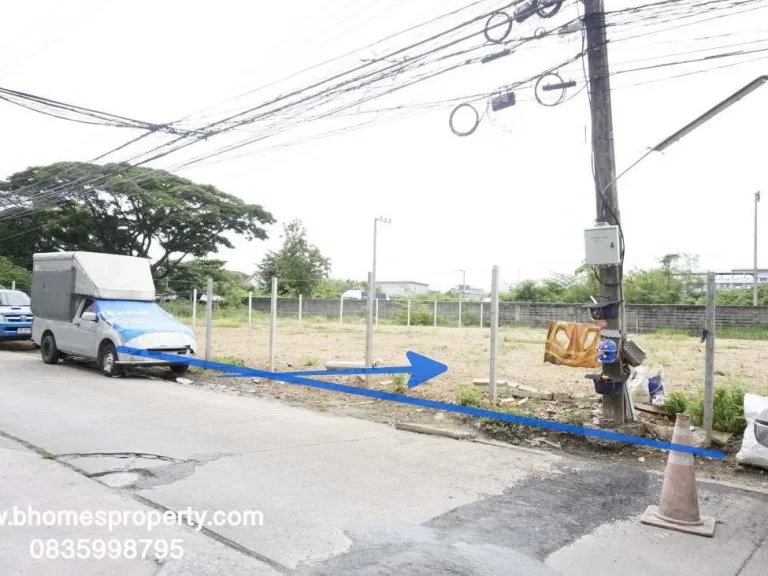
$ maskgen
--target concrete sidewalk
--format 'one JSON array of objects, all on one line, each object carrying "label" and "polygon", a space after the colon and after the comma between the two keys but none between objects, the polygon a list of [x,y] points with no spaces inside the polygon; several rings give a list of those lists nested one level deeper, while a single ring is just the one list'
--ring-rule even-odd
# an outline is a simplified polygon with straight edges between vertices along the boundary
[{"label": "concrete sidewalk", "polygon": [[[27,514],[31,511],[118,511],[122,513],[147,513],[154,510],[135,500],[128,494],[123,495],[52,460],[46,459],[13,441],[0,437],[0,514],[6,511],[5,526],[0,525],[0,574],[7,575],[23,574],[67,576],[94,575],[98,574],[164,576],[187,575],[247,574],[270,575],[279,573],[259,560],[240,553],[185,526],[160,526],[147,531],[146,525],[121,525],[110,531],[104,526],[46,526],[44,517],[22,526],[9,526],[14,508]],[[30,550],[31,543],[37,539],[57,541],[60,552],[64,550],[66,539],[87,541],[84,546],[92,547],[94,540],[117,540],[123,545],[129,540],[150,539],[170,543],[175,540],[183,553],[182,559],[173,559],[160,548],[161,554],[155,553],[154,545],[144,558],[128,559],[121,553],[119,558],[62,559],[36,558],[32,556],[41,554],[36,550]]]}]

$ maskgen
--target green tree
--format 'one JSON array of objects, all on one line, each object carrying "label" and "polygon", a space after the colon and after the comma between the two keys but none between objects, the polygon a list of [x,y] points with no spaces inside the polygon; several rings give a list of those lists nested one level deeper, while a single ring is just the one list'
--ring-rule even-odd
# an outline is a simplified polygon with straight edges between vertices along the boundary
[{"label": "green tree", "polygon": [[66,250],[83,250],[153,257],[152,271],[156,279],[163,279],[187,257],[202,258],[224,247],[232,248],[231,235],[242,236],[249,240],[267,238],[263,226],[275,222],[273,216],[258,204],[249,204],[210,185],[199,184],[164,171],[121,164],[100,165],[84,163],[64,162],[42,167],[33,167],[13,175],[0,186],[0,251],[17,265],[30,268],[32,254],[36,252]]},{"label": "green tree", "polygon": [[158,283],[157,288],[159,292],[187,293],[197,289],[199,293],[205,289],[208,277],[213,280],[214,294],[224,297],[226,303],[240,303],[249,291],[249,287],[244,283],[247,277],[245,273],[225,269],[226,262],[218,259],[195,259],[180,263],[162,280]]},{"label": "green tree", "polygon": [[15,265],[7,258],[0,256],[0,287],[10,288],[15,283],[18,289],[29,289],[31,286],[31,275],[29,271],[24,268]]},{"label": "green tree", "polygon": [[297,296],[300,294],[307,296],[313,295],[323,279],[328,278],[331,267],[330,259],[324,257],[318,248],[308,242],[306,230],[300,220],[296,219],[284,225],[283,240],[283,245],[278,252],[269,251],[258,267],[264,289],[269,289],[273,277],[278,277],[278,294]]}]

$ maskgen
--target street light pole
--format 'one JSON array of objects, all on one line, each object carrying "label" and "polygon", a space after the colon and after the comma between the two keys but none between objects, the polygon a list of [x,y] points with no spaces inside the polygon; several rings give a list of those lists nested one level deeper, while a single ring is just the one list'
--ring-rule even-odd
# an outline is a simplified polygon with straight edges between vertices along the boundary
[{"label": "street light pole", "polygon": [[457,270],[457,271],[462,273],[462,282],[460,290],[460,298],[461,300],[465,299],[466,294],[465,289],[466,291],[466,271],[461,269]]},{"label": "street light pole", "polygon": [[758,248],[758,205],[760,201],[760,191],[756,191],[754,197],[754,250],[753,273],[753,306],[758,306],[758,258],[757,254]]},{"label": "street light pole", "polygon": [[[376,276],[377,254],[377,241],[378,223],[380,222],[390,224],[392,219],[383,217],[376,217],[374,220],[373,249],[372,278],[373,289],[374,295],[374,300],[376,297]],[[372,309],[373,305],[371,302],[368,307]]]}]

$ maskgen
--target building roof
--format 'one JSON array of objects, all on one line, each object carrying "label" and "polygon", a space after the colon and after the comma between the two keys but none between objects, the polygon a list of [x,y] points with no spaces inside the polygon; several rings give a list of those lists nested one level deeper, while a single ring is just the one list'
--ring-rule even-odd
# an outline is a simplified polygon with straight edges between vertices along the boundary
[{"label": "building roof", "polygon": [[427,283],[412,281],[401,281],[381,280],[376,280],[376,284],[401,284],[399,285],[408,284],[424,286],[429,286],[429,284]]}]

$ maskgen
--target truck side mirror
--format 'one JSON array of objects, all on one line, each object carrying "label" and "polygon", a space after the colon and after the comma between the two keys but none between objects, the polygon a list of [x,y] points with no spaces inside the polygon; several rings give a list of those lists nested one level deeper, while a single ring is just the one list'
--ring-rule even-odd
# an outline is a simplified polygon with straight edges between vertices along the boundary
[{"label": "truck side mirror", "polygon": [[82,320],[86,321],[97,322],[98,322],[98,318],[95,312],[83,312],[81,316]]}]

